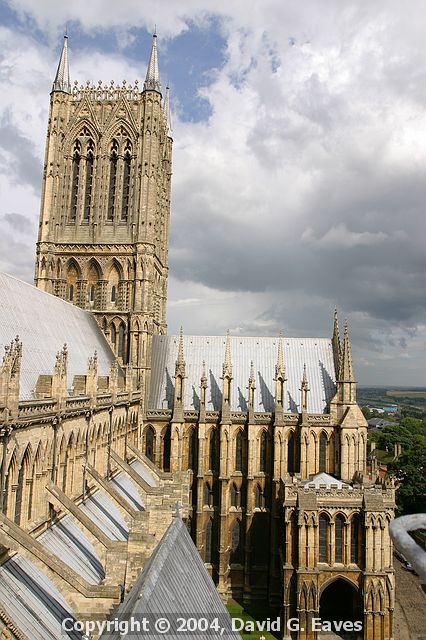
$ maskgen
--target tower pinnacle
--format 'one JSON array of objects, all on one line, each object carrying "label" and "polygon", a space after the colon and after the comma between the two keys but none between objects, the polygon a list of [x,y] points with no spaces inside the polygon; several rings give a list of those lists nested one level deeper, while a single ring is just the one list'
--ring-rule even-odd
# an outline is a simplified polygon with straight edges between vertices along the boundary
[{"label": "tower pinnacle", "polygon": [[64,35],[64,41],[55,78],[52,87],[52,91],[61,91],[67,93],[71,93],[71,88],[69,71],[68,54],[68,37],[66,32]]},{"label": "tower pinnacle", "polygon": [[348,323],[346,319],[345,323],[344,332],[343,346],[342,346],[340,363],[339,372],[339,382],[355,382],[353,368],[351,346],[350,342],[349,333]]},{"label": "tower pinnacle", "polygon": [[158,35],[154,34],[150,58],[147,70],[146,78],[144,84],[144,91],[156,91],[161,93],[161,85],[159,75],[158,63],[157,46],[157,36]]},{"label": "tower pinnacle", "polygon": [[332,340],[333,353],[335,368],[336,377],[338,377],[340,364],[341,352],[340,334],[339,330],[338,313],[337,308],[335,308],[334,317],[333,331]]}]

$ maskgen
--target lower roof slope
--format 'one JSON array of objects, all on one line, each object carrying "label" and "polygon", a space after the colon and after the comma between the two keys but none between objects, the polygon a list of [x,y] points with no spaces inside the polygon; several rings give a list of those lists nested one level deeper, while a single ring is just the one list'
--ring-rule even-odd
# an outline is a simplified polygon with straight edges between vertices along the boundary
[{"label": "lower roof slope", "polygon": [[[335,382],[336,378],[331,340],[322,338],[292,338],[282,337],[283,357],[287,380],[284,384],[284,411],[300,412],[300,388],[305,363],[310,391],[308,395],[308,411],[314,413],[324,413],[336,390]],[[256,387],[254,411],[269,412],[274,411],[275,384],[274,379],[278,348],[278,338],[268,337],[230,337],[230,344],[232,371],[231,396],[231,410],[236,411],[247,411],[247,390],[251,361],[253,361]],[[207,410],[220,410],[222,399],[222,371],[225,354],[226,336],[183,336],[186,377],[184,384],[184,409],[199,409],[200,382],[204,360],[207,380]],[[153,336],[152,370],[149,407],[153,409],[171,409],[173,405],[175,364],[178,352],[179,336]]]},{"label": "lower roof slope", "polygon": [[108,375],[111,364],[115,357],[105,337],[92,314],[35,287],[6,274],[0,273],[0,358],[4,348],[19,334],[23,347],[20,383],[20,399],[32,399],[38,376],[42,374],[52,374],[55,364],[56,354],[66,342],[68,349],[68,388],[71,387],[74,375],[82,375],[86,373],[88,360],[97,350],[99,375]]},{"label": "lower roof slope", "polygon": [[[141,620],[145,617],[150,624],[149,633],[130,632],[126,637],[130,640],[145,637],[156,640],[166,637],[170,640],[175,640],[190,637],[194,640],[202,640],[209,636],[220,635],[226,639],[240,639],[240,635],[231,629],[231,619],[201,558],[182,520],[176,515],[124,601],[112,618],[117,621]],[[203,632],[185,633],[177,632],[178,617],[202,619],[212,622],[217,619],[224,632],[215,632],[211,629]],[[166,635],[156,632],[152,626],[160,618],[165,618],[172,625]],[[101,635],[102,640],[120,640],[120,631],[115,631]]]}]

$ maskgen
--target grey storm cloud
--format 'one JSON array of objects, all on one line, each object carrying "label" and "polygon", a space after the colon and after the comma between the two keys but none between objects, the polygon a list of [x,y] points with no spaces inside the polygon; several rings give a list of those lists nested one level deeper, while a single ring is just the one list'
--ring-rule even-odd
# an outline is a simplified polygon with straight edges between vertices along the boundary
[{"label": "grey storm cloud", "polygon": [[[208,29],[211,20],[218,20],[225,47],[222,66],[199,78],[199,96],[210,105],[208,120],[196,123],[180,116],[178,104],[173,115],[174,149],[170,251],[169,326],[172,332],[181,324],[188,333],[222,333],[227,327],[239,334],[273,334],[282,329],[293,335],[329,335],[335,304],[351,319],[351,333],[360,372],[370,381],[413,384],[424,379],[426,288],[426,185],[423,168],[426,163],[426,68],[422,57],[426,35],[421,1],[413,0],[409,12],[403,0],[368,2],[313,2],[289,8],[287,3],[271,0],[255,4],[249,13],[244,2],[217,0],[213,13],[208,0],[165,4],[157,21],[169,39],[198,24]],[[0,114],[0,168],[11,184],[29,186],[37,194],[40,188],[42,167],[41,148],[48,104],[48,94],[38,96],[31,113],[41,113],[33,137],[29,127],[21,126],[10,101]],[[54,10],[30,0],[9,1],[32,19],[51,39],[66,21],[78,20],[83,31],[96,33],[109,28],[126,40],[136,25],[149,25],[152,18],[149,8],[124,0],[120,15],[108,5],[100,16],[90,3],[57,4]],[[1,213],[1,268],[30,279],[36,235],[34,203],[23,199],[19,207],[9,201]],[[27,77],[45,73],[46,46],[32,41],[33,52],[23,61]],[[122,50],[118,54],[103,50],[96,59],[96,67],[109,55],[102,72],[131,72]],[[93,61],[75,57],[71,67],[81,75]],[[9,56],[6,61],[13,73],[7,79],[15,89],[16,61]],[[17,46],[12,32],[7,46]],[[20,119],[27,115],[20,99]]]},{"label": "grey storm cloud", "polygon": [[10,113],[6,111],[3,115],[0,121],[0,148],[7,152],[7,156],[0,160],[0,165],[3,165],[3,171],[7,173],[12,180],[20,184],[27,184],[31,186],[37,194],[40,192],[41,184],[41,176],[42,172],[40,164],[40,159],[34,150],[34,143],[21,133],[18,126],[13,123],[10,116]]}]

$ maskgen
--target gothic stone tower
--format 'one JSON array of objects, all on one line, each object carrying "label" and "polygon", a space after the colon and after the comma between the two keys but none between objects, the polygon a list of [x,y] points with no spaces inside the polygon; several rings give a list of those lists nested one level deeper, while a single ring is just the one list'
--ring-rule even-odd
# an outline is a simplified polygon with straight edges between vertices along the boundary
[{"label": "gothic stone tower", "polygon": [[35,282],[38,287],[93,312],[98,322],[111,342],[120,364],[134,367],[138,385],[143,386],[150,367],[150,343],[152,334],[163,334],[167,330],[165,318],[168,270],[168,239],[172,145],[168,88],[163,102],[159,77],[156,40],[154,36],[146,78],[142,92],[137,84],[107,85],[70,85],[66,35],[51,94],[35,276]]}]

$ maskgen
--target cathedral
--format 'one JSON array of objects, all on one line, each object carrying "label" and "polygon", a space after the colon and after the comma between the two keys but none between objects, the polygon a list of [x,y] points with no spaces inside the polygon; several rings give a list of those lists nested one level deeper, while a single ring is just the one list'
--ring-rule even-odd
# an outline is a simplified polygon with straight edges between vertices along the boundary
[{"label": "cathedral", "polygon": [[[68,39],[66,35],[51,93],[35,271],[35,287],[1,274],[0,343],[5,349],[0,375],[0,638],[36,640],[64,637],[59,623],[65,615],[77,620],[128,614],[149,581],[159,603],[167,609],[171,591],[177,610],[203,592],[207,609],[234,599],[248,607],[260,604],[280,614],[282,638],[313,640],[332,630],[338,637],[393,640],[395,598],[392,545],[388,529],[395,507],[393,486],[367,475],[367,424],[356,400],[356,387],[348,323],[341,334],[336,312],[330,323],[330,338],[264,337],[167,335],[166,319],[172,154],[173,145],[168,87],[162,95],[155,35],[144,84],[71,84],[68,61]],[[183,595],[172,591],[184,563],[186,583],[200,586]],[[161,563],[169,568],[167,576],[152,569]],[[73,630],[68,637],[83,637]]]}]

